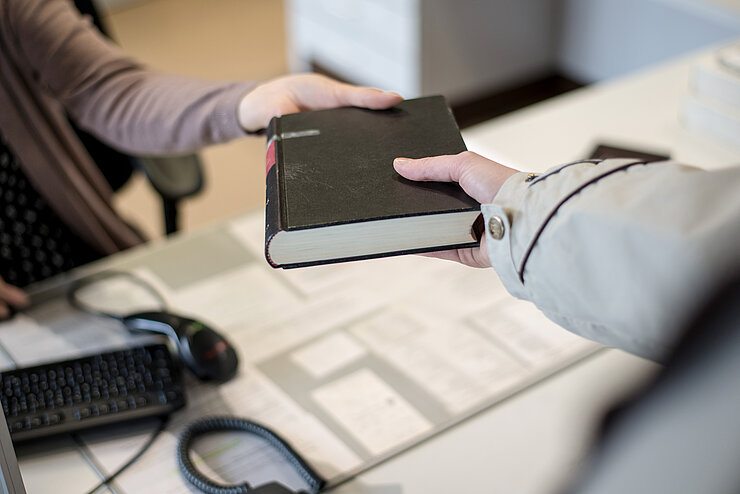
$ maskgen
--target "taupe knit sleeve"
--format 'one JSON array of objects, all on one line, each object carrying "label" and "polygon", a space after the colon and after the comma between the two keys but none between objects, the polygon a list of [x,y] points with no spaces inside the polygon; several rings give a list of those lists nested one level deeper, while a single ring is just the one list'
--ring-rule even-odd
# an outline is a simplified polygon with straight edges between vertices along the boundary
[{"label": "taupe knit sleeve", "polygon": [[40,86],[63,105],[71,117],[82,127],[118,149],[138,154],[164,154],[190,151],[206,145],[223,142],[245,135],[238,122],[237,109],[240,100],[255,84],[247,82],[207,82],[185,77],[157,73],[123,54],[120,49],[102,36],[88,19],[81,17],[68,0],[5,0],[6,20],[12,31],[12,37],[18,44],[16,52],[23,54],[25,60],[19,62],[26,64]]}]

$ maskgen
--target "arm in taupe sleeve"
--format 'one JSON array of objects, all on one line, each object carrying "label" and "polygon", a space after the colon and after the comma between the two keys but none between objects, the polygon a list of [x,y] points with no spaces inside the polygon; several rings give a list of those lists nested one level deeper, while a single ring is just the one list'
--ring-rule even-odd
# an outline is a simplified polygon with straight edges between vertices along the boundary
[{"label": "arm in taupe sleeve", "polygon": [[488,231],[486,242],[491,263],[509,291],[516,296],[533,301],[546,315],[564,327],[587,338],[655,360],[661,360],[675,342],[682,327],[724,277],[740,266],[740,167],[709,172],[669,162],[642,164],[629,160],[608,160],[601,163],[583,162],[557,167],[531,181],[522,172],[508,179],[491,204],[481,206],[487,222],[495,215],[502,219],[505,229],[503,238],[496,240]]},{"label": "arm in taupe sleeve", "polygon": [[146,68],[124,54],[103,36],[65,0],[6,0],[6,14],[18,46],[18,50],[32,70],[37,83],[63,105],[71,117],[82,127],[114,146],[127,151],[142,154],[175,153],[188,151],[210,144],[223,142],[244,135],[237,118],[237,108],[240,100],[254,85],[246,82],[228,83],[207,82],[185,77],[161,74]]}]

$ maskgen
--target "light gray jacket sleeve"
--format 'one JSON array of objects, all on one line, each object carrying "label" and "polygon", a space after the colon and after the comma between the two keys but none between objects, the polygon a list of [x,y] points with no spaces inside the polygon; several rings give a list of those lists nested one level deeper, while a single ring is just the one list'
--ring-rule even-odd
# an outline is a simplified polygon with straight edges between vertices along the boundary
[{"label": "light gray jacket sleeve", "polygon": [[502,186],[493,203],[481,206],[487,225],[500,219],[504,228],[503,237],[496,240],[488,227],[486,242],[492,264],[504,284],[513,295],[533,302],[552,320],[579,335],[659,362],[670,349],[689,318],[705,302],[704,297],[740,265],[740,167],[708,172],[670,162],[644,164],[633,160],[613,159],[602,162],[586,161],[558,166],[533,179],[524,173],[514,175]]}]

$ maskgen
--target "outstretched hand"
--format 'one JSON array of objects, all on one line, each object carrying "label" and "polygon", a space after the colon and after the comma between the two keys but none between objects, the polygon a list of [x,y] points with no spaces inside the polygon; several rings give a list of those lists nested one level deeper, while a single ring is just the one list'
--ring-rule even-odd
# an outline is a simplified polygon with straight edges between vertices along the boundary
[{"label": "outstretched hand", "polygon": [[318,110],[344,106],[355,106],[373,109],[386,109],[400,102],[404,99],[398,94],[371,88],[355,86],[337,81],[318,74],[302,74],[281,77],[266,82],[256,87],[245,96],[240,103],[238,111],[240,125],[247,131],[252,132],[265,128],[272,117],[309,110]]},{"label": "outstretched hand", "polygon": [[[519,171],[507,167],[469,151],[454,155],[448,155],[417,159],[397,158],[394,162],[394,168],[401,175],[409,180],[424,181],[457,182],[467,194],[482,204],[491,203],[504,182]],[[491,267],[484,236],[481,241],[480,247],[459,249],[425,254],[427,256],[451,260],[473,267]]]},{"label": "outstretched hand", "polygon": [[19,309],[28,306],[29,300],[25,292],[19,288],[6,283],[1,277],[0,280],[0,320],[4,320],[11,316],[12,312],[11,307]]}]

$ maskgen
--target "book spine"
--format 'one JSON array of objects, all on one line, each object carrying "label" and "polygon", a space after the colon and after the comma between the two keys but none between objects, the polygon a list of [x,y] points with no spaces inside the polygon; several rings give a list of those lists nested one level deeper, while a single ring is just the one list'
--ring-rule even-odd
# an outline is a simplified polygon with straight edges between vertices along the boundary
[{"label": "book spine", "polygon": [[265,215],[265,255],[266,259],[271,266],[276,268],[280,266],[272,261],[270,254],[270,243],[273,237],[282,229],[279,199],[278,161],[280,157],[280,123],[279,118],[273,118],[268,127],[266,133],[267,140],[266,157],[266,192]]}]

